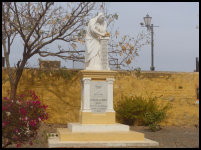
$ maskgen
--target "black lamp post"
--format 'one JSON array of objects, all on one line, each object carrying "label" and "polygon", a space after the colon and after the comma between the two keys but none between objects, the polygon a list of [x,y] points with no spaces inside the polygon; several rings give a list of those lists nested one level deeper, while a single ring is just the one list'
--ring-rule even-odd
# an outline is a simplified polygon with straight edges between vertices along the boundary
[{"label": "black lamp post", "polygon": [[147,13],[146,17],[144,17],[145,26],[144,23],[140,23],[142,27],[146,27],[148,31],[151,31],[151,65],[150,70],[153,71],[155,70],[154,63],[154,57],[153,53],[154,47],[153,36],[154,32],[153,31],[153,27],[160,27],[158,26],[152,26],[154,25],[149,23],[151,23],[152,16],[151,18]]},{"label": "black lamp post", "polygon": [[5,57],[2,57],[2,67],[5,67]]},{"label": "black lamp post", "polygon": [[196,72],[199,72],[199,60],[197,56],[196,59]]}]

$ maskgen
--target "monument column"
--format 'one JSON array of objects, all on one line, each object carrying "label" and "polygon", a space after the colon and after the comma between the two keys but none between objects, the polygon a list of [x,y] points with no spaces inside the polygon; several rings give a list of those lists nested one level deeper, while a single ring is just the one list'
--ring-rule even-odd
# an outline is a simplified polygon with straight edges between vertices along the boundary
[{"label": "monument column", "polygon": [[107,99],[108,99],[107,104],[108,108],[107,106],[107,112],[114,112],[113,105],[113,86],[114,78],[107,78],[107,85],[108,95]]},{"label": "monument column", "polygon": [[91,112],[90,107],[90,92],[89,94],[90,88],[90,84],[91,78],[83,78],[82,80],[82,84],[83,88],[82,89],[82,95],[83,93],[82,97],[81,110],[83,112]]}]

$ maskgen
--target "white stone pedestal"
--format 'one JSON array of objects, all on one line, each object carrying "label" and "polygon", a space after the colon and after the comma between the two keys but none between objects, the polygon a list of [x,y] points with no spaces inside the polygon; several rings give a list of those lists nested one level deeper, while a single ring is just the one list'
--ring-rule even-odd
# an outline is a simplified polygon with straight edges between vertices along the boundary
[{"label": "white stone pedestal", "polygon": [[85,70],[81,71],[82,76],[81,83],[81,100],[80,119],[80,123],[83,124],[115,124],[115,112],[113,108],[113,87],[114,77],[116,73],[115,71],[94,71]]},{"label": "white stone pedestal", "polygon": [[68,129],[72,132],[116,132],[114,131],[119,132],[123,131],[127,132],[129,131],[129,127],[128,125],[118,124],[119,123],[113,124],[88,124],[72,123],[68,123]]},{"label": "white stone pedestal", "polygon": [[88,78],[83,78],[82,81],[81,103],[81,111],[84,112],[102,113],[109,112],[114,112],[113,105],[113,84],[114,78],[108,78],[101,80],[94,79],[87,77]]}]

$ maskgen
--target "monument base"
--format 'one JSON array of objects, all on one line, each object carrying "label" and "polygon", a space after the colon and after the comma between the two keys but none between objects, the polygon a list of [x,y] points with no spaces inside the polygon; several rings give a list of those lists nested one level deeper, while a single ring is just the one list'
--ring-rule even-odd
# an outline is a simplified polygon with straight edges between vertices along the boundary
[{"label": "monument base", "polygon": [[80,122],[83,124],[113,124],[117,123],[115,121],[115,112],[98,113],[85,112],[80,112]]},{"label": "monument base", "polygon": [[98,71],[83,70],[81,73],[81,87],[81,100],[80,119],[79,123],[68,123],[68,128],[57,128],[58,137],[48,137],[48,146],[51,147],[86,147],[139,147],[154,146],[158,146],[158,142],[152,141],[144,138],[144,134],[137,132],[128,130],[130,126],[116,123],[115,118],[115,112],[113,108],[113,85],[114,77],[116,73],[115,71]]},{"label": "monument base", "polygon": [[49,148],[107,148],[105,147],[112,148],[121,148],[138,147],[142,148],[143,147],[158,147],[159,145],[159,143],[145,138],[144,139],[143,141],[61,141],[60,142],[59,137],[52,137],[48,139],[48,144]]},{"label": "monument base", "polygon": [[91,141],[143,141],[144,139],[144,134],[142,133],[137,132],[133,131],[127,131],[105,132],[72,132],[67,128],[57,128],[57,131],[60,141],[86,141],[84,142]]},{"label": "monument base", "polygon": [[88,124],[72,123],[68,123],[68,129],[73,132],[108,132],[129,131],[129,126],[127,125],[117,123],[115,124]]},{"label": "monument base", "polygon": [[147,147],[158,146],[159,144],[160,143],[145,138],[143,133],[132,131],[129,130],[129,126],[128,125],[118,124],[119,123],[113,124],[98,124],[100,125],[93,124],[87,125],[89,124],[72,123],[68,123],[68,128],[57,128],[57,132],[58,136],[56,137],[49,137],[48,140],[48,147],[51,148],[71,148],[98,147]]}]

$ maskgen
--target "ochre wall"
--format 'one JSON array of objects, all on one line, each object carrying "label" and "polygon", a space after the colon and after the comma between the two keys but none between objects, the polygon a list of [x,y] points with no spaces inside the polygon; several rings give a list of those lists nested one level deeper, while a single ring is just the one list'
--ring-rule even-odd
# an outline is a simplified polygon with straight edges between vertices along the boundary
[{"label": "ochre wall", "polygon": [[[161,124],[167,126],[174,125],[178,126],[198,124],[199,120],[199,104],[195,104],[196,100],[196,88],[199,87],[199,73],[195,72],[190,73],[176,72],[142,72],[138,74],[136,71],[119,71],[116,76],[114,83],[114,106],[119,99],[122,95],[127,96],[137,95],[148,96],[159,96],[160,103],[163,104],[169,102],[172,104],[172,108],[168,112],[168,118],[164,120]],[[48,70],[32,69],[25,69],[21,78],[18,88],[18,92],[22,93],[27,90],[34,90],[44,104],[48,105],[48,109],[49,119],[45,122],[52,123],[58,123],[65,124],[69,122],[79,122],[79,112],[81,100],[81,96],[80,77],[79,70],[71,70],[61,69],[52,71]],[[3,69],[2,78],[2,96],[6,96],[6,91],[9,90],[9,83],[7,74],[5,69]]]}]

